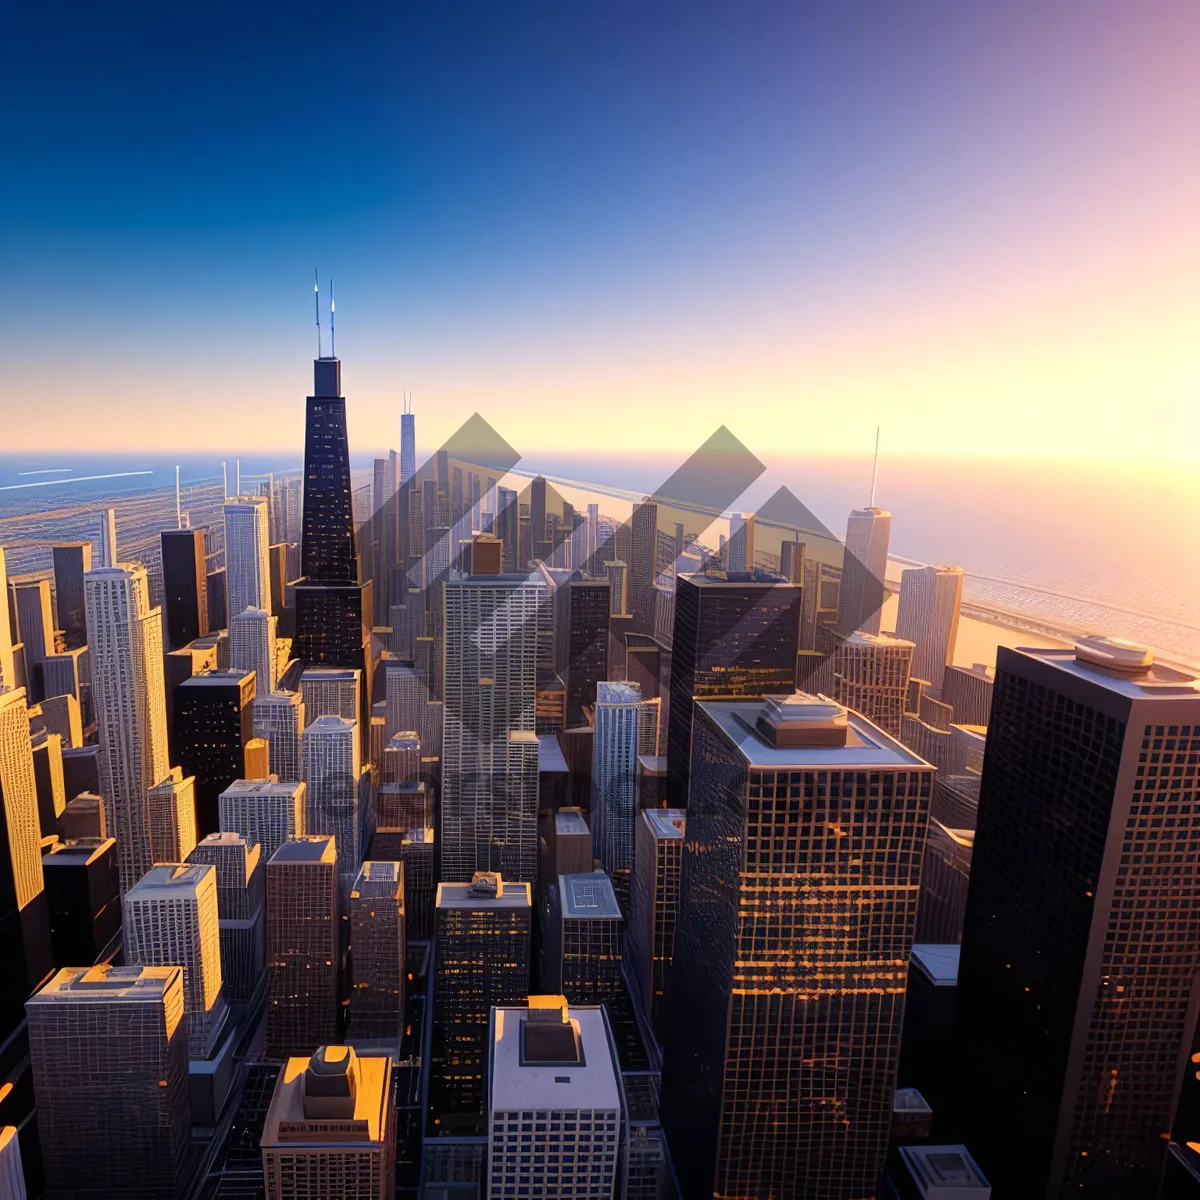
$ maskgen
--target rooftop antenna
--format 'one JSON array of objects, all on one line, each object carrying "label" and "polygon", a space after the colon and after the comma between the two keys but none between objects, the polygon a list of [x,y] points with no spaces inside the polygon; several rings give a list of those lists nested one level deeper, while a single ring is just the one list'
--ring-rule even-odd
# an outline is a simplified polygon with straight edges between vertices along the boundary
[{"label": "rooftop antenna", "polygon": [[875,500],[878,470],[880,427],[877,426],[877,430],[875,448],[869,508],[875,508]]},{"label": "rooftop antenna", "polygon": [[331,277],[330,284],[330,300],[331,322],[331,358],[336,358],[335,333],[335,311],[334,288],[334,283]]},{"label": "rooftop antenna", "polygon": [[316,323],[318,346],[318,358],[321,358],[321,332],[319,310],[319,285],[317,269],[314,269],[314,306],[316,319]]}]

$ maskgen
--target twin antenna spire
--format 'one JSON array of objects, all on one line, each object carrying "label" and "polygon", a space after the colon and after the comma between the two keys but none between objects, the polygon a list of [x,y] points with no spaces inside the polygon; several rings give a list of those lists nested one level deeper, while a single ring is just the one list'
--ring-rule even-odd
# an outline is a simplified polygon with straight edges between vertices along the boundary
[{"label": "twin antenna spire", "polygon": [[403,408],[402,410],[404,414],[412,414],[412,392],[402,392],[403,400]]},{"label": "twin antenna spire", "polygon": [[875,506],[875,501],[878,469],[879,453],[880,427],[877,426],[877,430],[874,457],[869,507],[873,509]]},{"label": "twin antenna spire", "polygon": [[[318,358],[322,357],[321,327],[319,305],[319,282],[317,270],[314,269],[314,304],[316,323],[318,347]],[[330,309],[331,357],[336,357],[335,328],[335,312],[334,285],[331,277],[330,282]]]}]

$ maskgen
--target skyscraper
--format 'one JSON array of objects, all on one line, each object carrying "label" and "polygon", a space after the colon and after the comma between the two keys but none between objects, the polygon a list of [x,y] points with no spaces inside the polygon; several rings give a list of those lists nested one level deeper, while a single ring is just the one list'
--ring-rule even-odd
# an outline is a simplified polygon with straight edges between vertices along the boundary
[{"label": "skyscraper", "polygon": [[42,861],[54,964],[58,966],[98,962],[121,932],[120,890],[115,840],[108,838],[89,838],[52,844]]},{"label": "skyscraper", "polygon": [[15,689],[17,685],[13,652],[12,629],[8,612],[8,600],[9,590],[3,549],[0,547],[0,594],[4,601],[0,605],[0,692]]},{"label": "skyscraper", "polygon": [[749,699],[794,689],[801,599],[800,589],[765,571],[749,574],[723,577],[696,573],[682,574],[677,579],[667,744],[668,772],[668,802],[675,807],[686,807],[688,767],[691,756],[692,713],[695,699]]},{"label": "skyscraper", "polygon": [[611,879],[601,870],[583,874],[558,876],[556,896],[551,915],[550,944],[550,979],[571,1003],[598,1004],[623,994],[622,965],[624,950],[624,922]]},{"label": "skyscraper", "polygon": [[653,633],[653,584],[656,576],[658,520],[658,505],[648,500],[634,505],[630,521],[630,553],[628,579],[628,606],[633,618],[634,632]]},{"label": "skyscraper", "polygon": [[595,703],[597,683],[607,677],[610,584],[607,577],[597,578],[583,577],[576,572],[555,587],[552,600],[554,608],[554,668],[564,682],[566,690],[565,727],[572,728],[585,724],[584,707]]},{"label": "skyscraper", "polygon": [[885,597],[884,583],[890,534],[891,513],[871,507],[866,509],[851,511],[848,520],[839,596],[837,630],[845,635],[860,631],[876,634],[880,632],[880,613]]},{"label": "skyscraper", "polygon": [[940,695],[946,666],[953,661],[959,619],[963,580],[962,567],[928,567],[908,569],[902,572],[896,628],[897,636],[915,643],[911,674],[928,681],[935,692]]},{"label": "skyscraper", "polygon": [[832,634],[833,652],[824,670],[832,676],[828,689],[838,702],[859,713],[894,737],[900,736],[912,666],[914,644],[899,637],[857,632],[849,635]]},{"label": "skyscraper", "polygon": [[237,670],[255,672],[256,698],[272,694],[276,680],[276,644],[275,632],[277,619],[262,608],[247,607],[231,619],[229,625],[230,667]]},{"label": "skyscraper", "polygon": [[876,1194],[888,1139],[932,770],[893,739],[840,706],[801,693],[759,701],[701,702],[696,709],[680,903],[666,1004],[662,1118],[685,1196],[786,1196],[804,1200],[851,1200]]},{"label": "skyscraper", "polygon": [[208,834],[189,854],[187,861],[193,864],[207,864],[215,871],[222,984],[228,1001],[232,1004],[247,1004],[252,1000],[265,974],[265,862],[260,845],[248,842],[243,835],[233,832]]},{"label": "skyscraper", "polygon": [[197,837],[219,830],[218,798],[234,780],[245,777],[245,750],[253,735],[253,702],[255,698],[255,676],[253,672],[228,670],[211,672],[191,677],[176,687],[174,716],[176,756],[184,773],[195,777]]},{"label": "skyscraper", "polygon": [[970,669],[947,665],[943,677],[941,699],[953,710],[953,721],[959,724],[986,727],[989,722],[995,671],[985,664],[975,663]]},{"label": "skyscraper", "polygon": [[127,962],[148,966],[180,965],[183,969],[190,1058],[208,1059],[222,1035],[229,1012],[222,987],[216,869],[208,865],[162,864],[153,867],[123,896],[124,951]]},{"label": "skyscraper", "polygon": [[101,786],[109,832],[117,839],[122,891],[128,890],[152,865],[145,807],[148,789],[168,775],[167,740],[160,608],[150,608],[146,570],[138,564],[96,568],[85,575],[85,598],[92,681],[92,696],[98,727]]},{"label": "skyscraper", "polygon": [[14,584],[15,610],[24,651],[28,689],[36,701],[44,696],[41,681],[41,664],[54,650],[54,624],[49,583],[44,580]]},{"label": "skyscraper", "polygon": [[323,357],[314,363],[314,394],[308,398],[306,408],[303,511],[301,554],[302,578],[296,582],[296,621],[295,654],[302,662],[365,669],[364,650],[371,622],[371,609],[359,576],[346,425],[346,401],[341,395],[340,361]]},{"label": "skyscraper", "polygon": [[350,1005],[350,1028],[354,1038],[379,1038],[399,1042],[404,1028],[404,986],[406,948],[405,893],[402,864],[394,861],[366,861],[362,865],[350,892],[350,912],[353,977]]},{"label": "skyscraper", "polygon": [[477,870],[496,870],[512,881],[531,881],[536,877],[538,749],[535,731],[535,698],[539,611],[548,595],[540,575],[452,577],[445,590],[445,704],[442,758],[441,838],[443,879],[465,881]]},{"label": "skyscraper", "polygon": [[411,412],[406,412],[401,414],[400,465],[400,485],[405,485],[416,473],[415,424],[415,415]]},{"label": "skyscraper", "polygon": [[733,513],[730,520],[730,536],[727,549],[728,557],[728,570],[732,572],[748,572],[754,569],[754,518],[752,514]]},{"label": "skyscraper", "polygon": [[594,729],[591,802],[594,852],[607,872],[631,872],[634,861],[635,822],[638,812],[636,771],[637,767],[641,694],[638,684],[601,682],[597,686]]},{"label": "skyscraper", "polygon": [[556,1200],[614,1200],[621,1174],[619,1149],[626,1141],[624,1096],[612,1033],[604,1007],[570,1004],[564,996],[530,996],[527,1006],[493,1008],[491,1021],[488,1111],[489,1153],[487,1200],[501,1200],[516,1195]]},{"label": "skyscraper", "polygon": [[27,1200],[27,1194],[18,1131],[15,1126],[9,1125],[0,1129],[0,1200]]},{"label": "skyscraper", "polygon": [[84,576],[92,567],[92,542],[83,542],[55,544],[52,549],[58,624],[63,632],[67,650],[86,646],[86,617],[84,593]]},{"label": "skyscraper", "polygon": [[1174,1108],[1195,1032],[1194,979],[1200,956],[1200,930],[1192,918],[1200,761],[1200,682],[1155,662],[1148,651],[1112,639],[1086,638],[1074,650],[1000,648],[981,788],[959,972],[957,1046],[960,1058],[955,1115],[984,1171],[1002,1194],[1060,1197],[1153,1195],[1163,1167]]},{"label": "skyscraper", "polygon": [[197,843],[194,778],[184,777],[180,767],[173,767],[166,777],[147,792],[146,816],[149,832],[151,862],[156,863],[176,863],[184,861]]},{"label": "skyscraper", "polygon": [[267,961],[268,965],[267,1048],[272,1054],[311,1053],[313,1048],[338,1041],[339,914],[336,848],[333,837],[307,836],[283,843],[267,863]]},{"label": "skyscraper", "polygon": [[301,779],[301,765],[300,744],[305,715],[304,705],[299,692],[280,691],[267,695],[256,695],[252,707],[252,728],[254,737],[266,740],[268,747],[269,771],[281,780],[294,782]]},{"label": "skyscraper", "polygon": [[[338,868],[345,899],[362,862],[366,835],[367,797],[362,796],[364,769],[361,763],[358,729],[354,722],[335,716],[322,716],[307,727],[302,738],[303,775],[307,786],[305,827],[310,834],[335,836],[337,841]],[[369,771],[367,767],[366,781],[369,788]]]},{"label": "skyscraper", "polygon": [[493,874],[478,873],[470,883],[439,883],[436,898],[436,967],[433,984],[430,1100],[443,1132],[469,1135],[481,1132],[487,1105],[486,1087],[489,1015],[492,1005],[522,1004],[527,1000],[530,976],[531,890],[529,883],[511,883]]},{"label": "skyscraper", "polygon": [[357,723],[361,720],[360,701],[361,671],[355,669],[309,666],[300,675],[300,694],[304,703],[304,713],[306,727],[321,716],[338,716]]},{"label": "skyscraper", "polygon": [[224,509],[227,616],[230,623],[247,608],[270,610],[270,536],[267,498],[259,496],[246,496],[227,500]]},{"label": "skyscraper", "polygon": [[184,973],[180,966],[100,966],[61,970],[27,1005],[29,1046],[47,1196],[53,1200],[121,1200],[125,1197],[165,1200],[184,1196],[189,1185],[190,1111]]},{"label": "skyscraper", "polygon": [[209,632],[207,584],[206,530],[202,528],[161,531],[161,548],[164,603],[168,650],[181,648]]},{"label": "skyscraper", "polygon": [[660,1037],[668,972],[673,955],[679,901],[680,871],[686,815],[682,809],[647,809],[639,815],[636,833],[636,853],[626,951],[632,988]]},{"label": "skyscraper", "polygon": [[391,1061],[388,1057],[360,1056],[350,1046],[322,1045],[313,1052],[288,1059],[280,1073],[267,1115],[261,1141],[266,1200],[337,1197],[341,1200],[391,1200],[395,1192],[396,1138]]},{"label": "skyscraper", "polygon": [[304,836],[306,832],[306,786],[304,782],[272,780],[235,780],[219,795],[219,819],[221,832],[235,832],[243,836],[248,843],[261,845],[264,863],[269,862],[279,847],[289,840]]}]

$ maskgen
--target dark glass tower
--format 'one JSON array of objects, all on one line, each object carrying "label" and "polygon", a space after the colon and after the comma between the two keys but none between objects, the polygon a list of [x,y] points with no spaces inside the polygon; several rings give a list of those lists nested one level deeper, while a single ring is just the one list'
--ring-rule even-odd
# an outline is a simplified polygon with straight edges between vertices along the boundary
[{"label": "dark glass tower", "polygon": [[92,542],[80,542],[54,545],[53,558],[58,624],[63,630],[66,647],[72,649],[82,647],[87,643],[84,601],[83,575],[92,568]]},{"label": "dark glass tower", "polygon": [[341,394],[340,360],[322,357],[314,362],[314,394],[307,399],[306,415],[301,563],[302,578],[296,583],[296,621],[295,656],[303,662],[367,670],[364,646],[371,619],[369,586],[360,581],[355,532],[346,420],[346,403]]},{"label": "dark glass tower", "polygon": [[165,619],[168,651],[178,649],[209,632],[205,529],[164,530],[161,535]]},{"label": "dark glass tower", "polygon": [[178,763],[185,776],[194,776],[197,838],[219,831],[219,796],[235,779],[246,778],[245,747],[253,736],[253,702],[255,695],[255,673],[230,670],[195,675],[183,681],[176,689],[174,713],[174,744]]},{"label": "dark glass tower", "polygon": [[959,1129],[1000,1195],[1108,1200],[1157,1195],[1181,1079],[1191,1071],[1200,943],[1197,856],[1200,851],[1200,681],[1145,660],[1149,656],[1103,639],[1084,639],[1076,649],[999,650],[980,795],[957,990],[957,1074],[947,1128]]},{"label": "dark glass tower", "polygon": [[686,808],[694,700],[700,699],[751,699],[794,690],[801,608],[801,589],[766,571],[727,575],[681,574],[677,579],[668,729],[668,804],[674,807]]}]

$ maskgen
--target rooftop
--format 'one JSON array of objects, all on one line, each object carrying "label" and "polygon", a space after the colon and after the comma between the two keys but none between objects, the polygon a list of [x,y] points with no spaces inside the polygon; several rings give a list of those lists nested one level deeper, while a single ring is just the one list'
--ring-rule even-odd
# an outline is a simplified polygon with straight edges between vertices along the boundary
[{"label": "rooftop", "polygon": [[597,685],[597,705],[633,705],[641,702],[641,690],[637,683],[605,681],[599,681]]},{"label": "rooftop", "polygon": [[239,779],[232,781],[220,795],[235,795],[239,796],[262,795],[293,796],[298,789],[306,788],[304,783],[293,781],[281,781],[274,777],[266,779]]},{"label": "rooftop", "polygon": [[528,910],[532,907],[531,884],[503,881],[499,895],[479,895],[472,891],[473,884],[462,882],[445,882],[437,884],[436,907],[441,908],[471,909]]},{"label": "rooftop", "polygon": [[958,979],[961,946],[957,944],[941,944],[920,943],[912,945],[911,958],[912,964],[936,986],[955,987]]},{"label": "rooftop", "polygon": [[301,675],[301,681],[310,680],[308,681],[318,680],[336,682],[348,682],[356,681],[361,672],[355,668],[341,668],[322,666],[309,666],[304,669]]},{"label": "rooftop", "polygon": [[310,836],[293,839],[282,843],[271,858],[269,863],[327,863],[332,864],[336,862],[336,854],[335,837],[331,836]]},{"label": "rooftop", "polygon": [[638,755],[639,770],[645,774],[654,776],[667,774],[667,757],[663,755]]},{"label": "rooftop", "polygon": [[177,980],[182,987],[183,968],[178,966],[155,966],[139,965],[118,967],[102,964],[88,968],[63,968],[30,1000],[29,1004],[92,1000],[126,1000],[139,1002],[160,998]]},{"label": "rooftop", "polygon": [[93,838],[75,839],[57,843],[43,857],[43,870],[48,866],[69,866],[88,865],[106,853],[110,846],[115,847],[115,839],[109,837],[104,839]]},{"label": "rooftop", "polygon": [[304,732],[306,736],[314,730],[321,733],[336,734],[340,735],[354,731],[357,727],[357,723],[351,719],[333,715],[324,715],[316,718],[310,723]]},{"label": "rooftop", "polygon": [[1174,697],[1200,697],[1200,681],[1188,673],[1154,662],[1148,651],[1116,639],[1091,638],[1081,640],[1074,649],[1021,647],[1007,652],[1028,657],[1065,671],[1073,676],[1132,700]]},{"label": "rooftop", "polygon": [[924,1197],[933,1200],[961,1200],[969,1193],[977,1194],[981,1200],[991,1195],[991,1187],[964,1145],[907,1145],[900,1147],[899,1154]]},{"label": "rooftop", "polygon": [[[521,1051],[528,1043],[526,1026],[534,1009],[511,1007],[493,1008],[490,1108],[502,1110],[591,1109],[620,1109],[620,1091],[602,1009],[598,1006],[570,1006],[565,1012],[579,1044],[579,1061],[531,1062]],[[531,1004],[543,998],[531,997]]]},{"label": "rooftop", "polygon": [[645,809],[642,814],[657,839],[683,838],[685,829],[686,810],[680,809]]},{"label": "rooftop", "polygon": [[750,572],[691,572],[681,573],[679,577],[701,587],[709,587],[730,585],[747,586],[756,586],[767,588],[783,585],[795,588],[783,576],[760,568],[756,568]]},{"label": "rooftop", "polygon": [[[268,1148],[282,1143],[331,1144],[380,1142],[385,1134],[390,1098],[390,1060],[385,1057],[358,1057],[349,1047],[322,1047],[314,1055],[289,1058],[279,1076],[263,1130],[262,1145]],[[306,1086],[309,1093],[309,1114],[305,1110]],[[344,1121],[343,1132],[335,1127]]]},{"label": "rooftop", "polygon": [[157,864],[144,874],[127,892],[124,898],[125,904],[141,900],[160,900],[173,895],[194,895],[203,882],[214,872],[209,864]]},{"label": "rooftop", "polygon": [[562,875],[558,877],[560,901],[564,917],[587,919],[621,919],[621,914],[610,877],[601,870],[582,874]]},{"label": "rooftop", "polygon": [[235,683],[239,684],[248,679],[253,680],[256,673],[252,670],[247,671],[231,668],[224,670],[211,670],[189,677],[181,682],[178,686],[191,688],[196,687],[211,687],[228,686]]},{"label": "rooftop", "polygon": [[590,831],[581,808],[562,808],[555,813],[555,829],[556,835],[584,835],[590,837]]},{"label": "rooftop", "polygon": [[563,754],[556,735],[552,734],[537,734],[539,749],[539,773],[567,773],[569,769]]},{"label": "rooftop", "polygon": [[367,860],[362,863],[353,885],[352,896],[365,890],[378,895],[380,886],[389,887],[392,891],[401,883],[403,874],[402,864],[394,861]]},{"label": "rooftop", "polygon": [[856,712],[847,712],[847,736],[845,745],[819,746],[775,746],[768,743],[754,726],[763,710],[763,701],[742,700],[738,701],[698,701],[696,708],[712,719],[744,757],[749,766],[771,769],[835,769],[841,767],[860,769],[874,768],[883,770],[932,769],[925,761]]}]

